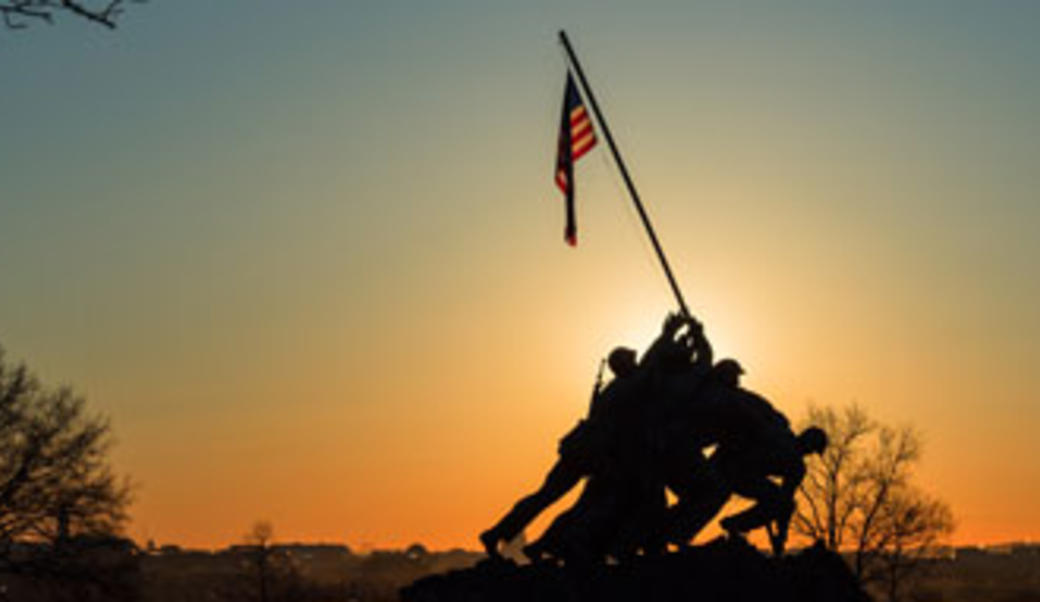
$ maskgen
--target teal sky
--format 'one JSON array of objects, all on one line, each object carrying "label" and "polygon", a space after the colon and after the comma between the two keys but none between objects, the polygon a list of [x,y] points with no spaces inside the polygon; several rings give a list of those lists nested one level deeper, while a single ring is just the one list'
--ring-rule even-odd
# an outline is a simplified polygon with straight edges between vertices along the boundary
[{"label": "teal sky", "polygon": [[132,535],[203,545],[227,544],[258,518],[269,518],[284,537],[473,546],[475,533],[541,476],[560,436],[581,415],[597,359],[615,343],[646,344],[673,301],[602,143],[577,165],[579,247],[562,243],[563,208],[551,177],[565,66],[555,31],[568,29],[648,205],[687,297],[721,351],[745,362],[749,383],[794,417],[809,403],[863,402],[878,418],[920,426],[927,441],[921,484],[952,503],[964,541],[1039,538],[1040,461],[1035,457],[1040,319],[1040,119],[1040,4],[1029,2],[666,2],[388,3],[155,1],[129,6],[115,33],[72,20],[0,34],[0,344],[51,382],[72,383],[114,421],[117,463],[140,483]]}]

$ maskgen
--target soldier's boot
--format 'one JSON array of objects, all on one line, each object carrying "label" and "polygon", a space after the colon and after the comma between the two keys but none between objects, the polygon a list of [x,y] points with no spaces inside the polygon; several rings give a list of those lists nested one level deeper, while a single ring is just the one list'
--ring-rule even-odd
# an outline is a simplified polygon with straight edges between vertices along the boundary
[{"label": "soldier's boot", "polygon": [[489,558],[497,559],[502,557],[498,549],[498,545],[501,538],[497,533],[495,529],[491,528],[481,533],[479,538]]}]

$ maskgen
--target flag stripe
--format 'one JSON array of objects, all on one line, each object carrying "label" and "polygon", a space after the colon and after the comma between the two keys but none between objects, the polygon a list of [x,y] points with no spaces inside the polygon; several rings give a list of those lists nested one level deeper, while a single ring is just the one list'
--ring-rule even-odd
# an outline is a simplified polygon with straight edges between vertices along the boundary
[{"label": "flag stripe", "polygon": [[573,159],[576,160],[579,158],[594,146],[596,141],[595,138],[590,136],[572,145],[572,151]]},{"label": "flag stripe", "polygon": [[566,205],[565,241],[572,246],[577,244],[577,230],[575,222],[574,199],[574,162],[588,152],[596,143],[594,127],[572,77],[568,72],[558,143],[558,151],[554,181],[563,194]]},{"label": "flag stripe", "polygon": [[590,133],[592,128],[590,120],[586,120],[576,125],[571,127],[571,137],[572,141],[577,140],[583,137],[586,133]]}]

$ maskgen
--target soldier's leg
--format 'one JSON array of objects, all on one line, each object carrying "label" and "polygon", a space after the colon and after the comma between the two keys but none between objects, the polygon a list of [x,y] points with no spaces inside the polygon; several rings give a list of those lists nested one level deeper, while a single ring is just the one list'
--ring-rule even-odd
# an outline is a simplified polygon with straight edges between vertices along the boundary
[{"label": "soldier's leg", "polygon": [[590,557],[587,551],[593,540],[592,530],[596,527],[598,513],[602,513],[604,503],[609,501],[604,498],[609,492],[602,478],[592,476],[587,480],[580,496],[573,506],[556,517],[542,535],[523,549],[526,556],[533,562],[541,561],[546,554],[558,560],[572,561],[576,556]]},{"label": "soldier's leg", "polygon": [[778,511],[778,515],[775,519],[776,530],[770,533],[770,541],[775,555],[779,556],[783,554],[786,544],[791,519],[794,513],[795,507],[794,500],[790,499],[785,496],[781,501],[782,506]]},{"label": "soldier's leg", "polygon": [[756,502],[751,508],[723,519],[720,524],[728,532],[742,534],[757,528],[764,527],[772,521],[777,520],[785,516],[789,518],[793,508],[793,501],[786,498],[780,487],[768,478],[763,476],[759,478],[746,478],[737,480],[733,482],[735,492]]},{"label": "soldier's leg", "polygon": [[547,529],[535,540],[524,547],[522,551],[532,563],[541,562],[547,554],[555,558],[561,557],[564,543],[564,535],[571,529],[582,513],[583,507],[579,498],[579,503],[555,517]]},{"label": "soldier's leg", "polygon": [[646,555],[657,555],[664,552],[666,548],[663,529],[659,528],[667,518],[667,499],[664,489],[664,484],[654,480],[641,484],[641,490],[638,496],[622,514],[618,523],[617,533],[609,548],[610,555],[619,560],[630,558],[641,548]]},{"label": "soldier's leg", "polygon": [[539,514],[562,497],[582,479],[582,470],[564,457],[560,457],[550,471],[539,489],[518,501],[510,511],[495,525],[480,535],[480,539],[489,555],[494,556],[498,554],[497,546],[499,542],[512,540]]},{"label": "soldier's leg", "polygon": [[669,510],[665,526],[667,541],[679,545],[686,544],[698,534],[721,510],[731,493],[728,485],[714,465],[706,461],[698,450],[697,456],[676,466],[670,473],[667,485],[678,498],[678,503]]}]

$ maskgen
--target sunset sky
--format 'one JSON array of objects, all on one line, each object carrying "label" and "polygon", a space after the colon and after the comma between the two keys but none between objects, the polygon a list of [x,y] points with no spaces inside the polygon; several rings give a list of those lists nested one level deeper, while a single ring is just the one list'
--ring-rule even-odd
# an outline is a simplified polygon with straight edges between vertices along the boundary
[{"label": "sunset sky", "polygon": [[915,425],[926,443],[916,482],[950,504],[958,523],[957,544],[1040,539],[1038,438],[1040,375],[1040,2],[923,2],[337,2],[156,0],[128,7],[115,32],[73,20],[0,33],[0,346],[49,383],[72,385],[113,422],[115,466],[138,483],[129,534],[140,541],[211,547],[236,543],[258,518],[272,521],[278,539],[345,542],[354,547],[477,547],[476,535],[538,483],[555,458],[557,440],[584,414],[598,361],[617,343],[645,348],[675,303],[604,143],[576,166],[579,246],[563,244],[563,203],[551,180],[566,66],[555,32],[567,28],[624,153],[693,312],[702,319],[717,351],[744,363],[747,384],[797,421],[810,405],[858,402],[886,423]]}]

